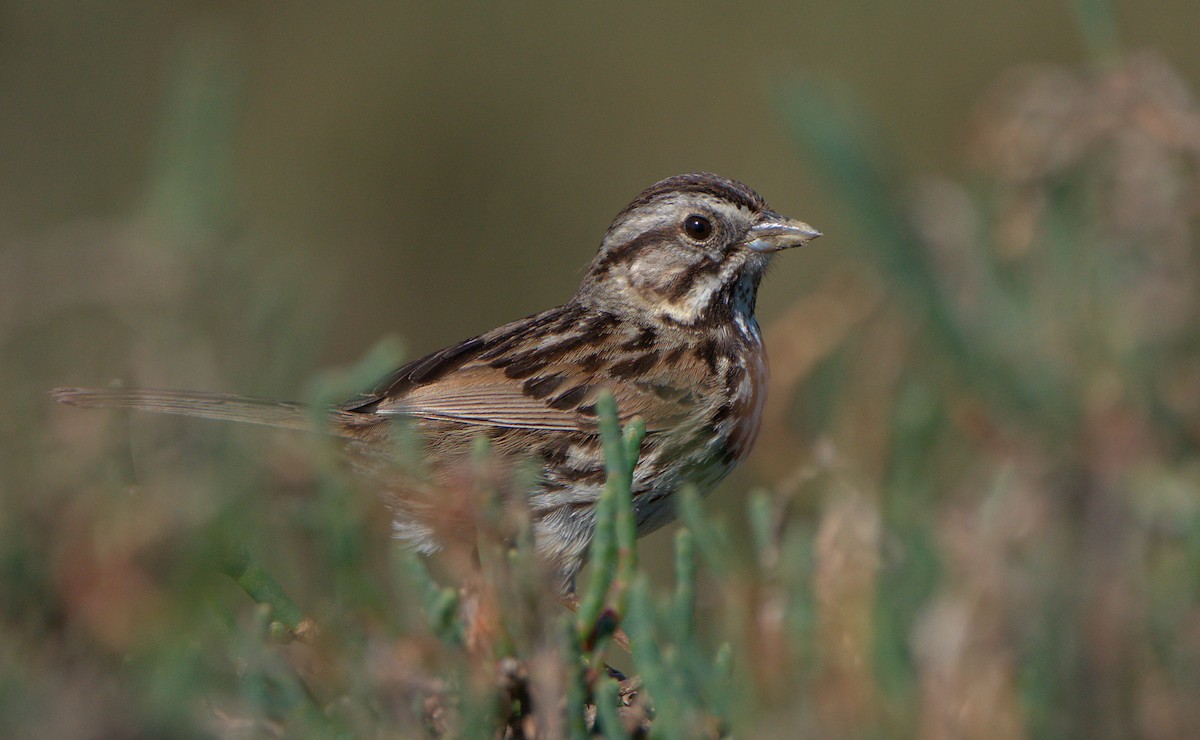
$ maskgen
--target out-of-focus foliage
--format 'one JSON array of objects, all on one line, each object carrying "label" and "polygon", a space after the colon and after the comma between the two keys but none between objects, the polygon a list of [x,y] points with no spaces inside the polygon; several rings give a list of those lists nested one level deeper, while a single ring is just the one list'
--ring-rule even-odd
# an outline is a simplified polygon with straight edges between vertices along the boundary
[{"label": "out-of-focus foliage", "polygon": [[[345,475],[330,441],[215,425],[50,407],[44,392],[53,384],[96,380],[72,359],[82,356],[136,385],[174,386],[178,379],[261,395],[304,378],[329,317],[322,286],[305,284],[291,257],[267,266],[248,257],[278,237],[243,228],[231,195],[229,133],[237,108],[233,71],[219,44],[190,47],[171,85],[152,193],[138,217],[59,232],[38,247],[6,251],[0,285],[0,380],[7,392],[0,431],[0,733],[6,736],[223,735],[667,736],[1187,737],[1200,721],[1200,423],[1200,111],[1195,92],[1160,55],[1117,53],[1110,20],[1080,2],[1094,63],[1018,68],[980,97],[969,150],[973,174],[966,182],[910,176],[889,154],[888,138],[840,92],[806,79],[773,88],[775,107],[811,171],[855,226],[851,258],[765,326],[773,367],[772,398],[753,465],[766,487],[738,498],[732,515],[682,492],[671,567],[635,557],[628,525],[628,439],[609,425],[610,489],[577,614],[548,598],[521,509],[500,503],[482,450],[477,488],[447,492],[447,506],[473,513],[477,541],[427,562],[396,548],[385,503]],[[352,394],[399,360],[387,342],[367,361],[308,381],[310,401]]]},{"label": "out-of-focus foliage", "polygon": [[[1200,650],[1196,621],[1200,579],[1200,251],[1196,232],[1200,198],[1200,112],[1195,95],[1160,57],[1146,53],[1075,68],[1031,67],[1014,71],[980,103],[974,139],[978,177],[968,185],[936,179],[910,183],[864,153],[873,149],[863,126],[846,126],[811,88],[785,91],[780,105],[864,228],[864,292],[875,302],[845,343],[816,359],[797,354],[811,371],[798,389],[804,424],[829,454],[823,470],[841,483],[827,488],[815,546],[814,594],[822,655],[815,685],[817,716],[857,729],[901,726],[935,737],[1048,735],[1185,736],[1200,725],[1195,706]],[[774,329],[782,335],[817,322],[838,303],[839,288]],[[789,439],[781,419],[771,444]]]}]

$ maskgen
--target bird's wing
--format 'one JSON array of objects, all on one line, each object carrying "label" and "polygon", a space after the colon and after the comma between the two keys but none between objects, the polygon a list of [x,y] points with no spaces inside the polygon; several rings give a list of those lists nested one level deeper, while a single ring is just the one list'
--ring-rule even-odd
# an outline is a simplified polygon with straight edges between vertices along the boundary
[{"label": "bird's wing", "polygon": [[481,426],[568,431],[594,431],[597,427],[596,400],[602,390],[610,390],[616,398],[619,418],[623,424],[637,415],[644,418],[648,431],[670,429],[687,417],[688,408],[676,399],[665,398],[656,393],[654,388],[612,378],[601,372],[587,376],[568,364],[550,366],[528,378],[512,379],[496,368],[477,365],[459,370],[429,384],[414,387],[401,396],[386,399],[374,406],[373,412],[384,414],[401,414],[424,419]]},{"label": "bird's wing", "polygon": [[[423,357],[393,372],[373,391],[341,406],[343,412],[407,415],[418,418],[470,425],[531,429],[595,431],[597,422],[595,404],[600,392],[606,389],[614,394],[622,424],[635,416],[643,417],[649,431],[672,429],[692,413],[696,398],[684,390],[679,390],[661,378],[674,374],[639,330],[614,321],[613,317],[567,305],[513,323]],[[609,359],[597,347],[619,347],[625,343],[624,351]]]}]

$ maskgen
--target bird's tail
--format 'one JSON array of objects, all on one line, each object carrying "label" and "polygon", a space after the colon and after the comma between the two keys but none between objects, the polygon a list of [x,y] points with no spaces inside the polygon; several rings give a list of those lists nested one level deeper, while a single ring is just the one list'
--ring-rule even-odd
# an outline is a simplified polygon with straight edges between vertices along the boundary
[{"label": "bird's tail", "polygon": [[76,407],[95,408],[130,409],[211,419],[263,425],[272,427],[297,430],[312,430],[315,426],[312,410],[304,404],[213,393],[177,391],[118,389],[59,388],[52,391],[51,395],[56,401]]}]

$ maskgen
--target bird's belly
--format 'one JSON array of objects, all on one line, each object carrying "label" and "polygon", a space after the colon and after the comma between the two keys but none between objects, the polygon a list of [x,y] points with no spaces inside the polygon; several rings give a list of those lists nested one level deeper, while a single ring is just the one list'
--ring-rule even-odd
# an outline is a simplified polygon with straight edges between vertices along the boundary
[{"label": "bird's belly", "polygon": [[742,372],[735,375],[737,381],[728,386],[722,403],[712,404],[709,408],[728,407],[728,412],[696,419],[688,430],[672,433],[669,439],[657,440],[649,450],[645,444],[634,477],[634,507],[639,536],[653,531],[675,519],[676,492],[682,487],[693,484],[701,495],[706,494],[749,454],[757,436],[766,397],[767,367],[764,354],[758,352],[751,355]]},{"label": "bird's belly", "polygon": [[706,495],[732,468],[736,461],[723,454],[729,443],[725,437],[714,437],[707,431],[705,442],[677,447],[667,447],[643,456],[635,470],[633,507],[639,536],[649,533],[672,521],[676,514],[677,494],[681,488],[691,485],[702,495]]}]

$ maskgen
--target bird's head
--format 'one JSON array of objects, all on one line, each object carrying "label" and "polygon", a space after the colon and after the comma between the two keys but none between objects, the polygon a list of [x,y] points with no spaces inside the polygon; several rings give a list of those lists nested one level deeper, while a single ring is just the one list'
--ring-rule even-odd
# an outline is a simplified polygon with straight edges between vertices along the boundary
[{"label": "bird's head", "polygon": [[804,244],[821,234],[804,222],[786,218],[773,211],[757,193],[741,183],[707,173],[678,175],[661,181],[641,193],[614,220],[577,294],[577,299],[606,310],[636,313],[676,325],[689,326],[752,316],[758,285],[774,252]]}]

